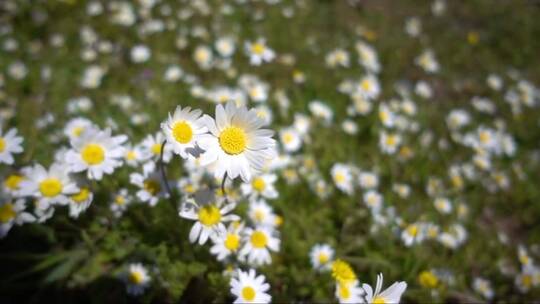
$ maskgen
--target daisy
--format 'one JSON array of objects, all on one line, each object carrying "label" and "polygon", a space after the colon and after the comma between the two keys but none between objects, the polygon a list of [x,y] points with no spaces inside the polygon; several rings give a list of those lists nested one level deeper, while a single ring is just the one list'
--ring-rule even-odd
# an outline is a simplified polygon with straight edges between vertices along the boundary
[{"label": "daisy", "polygon": [[143,265],[139,263],[130,264],[128,270],[124,275],[124,280],[126,283],[126,290],[129,295],[136,296],[142,294],[147,287],[149,286],[151,279],[146,269]]},{"label": "daisy", "polygon": [[142,202],[148,203],[152,208],[156,205],[161,197],[168,197],[168,193],[166,191],[165,181],[163,181],[159,173],[152,170],[143,170],[143,174],[135,172],[130,174],[130,183],[139,187],[139,189],[136,194],[137,198]]},{"label": "daisy", "polygon": [[286,129],[282,129],[279,133],[280,141],[285,151],[290,152],[295,152],[299,150],[301,148],[302,144],[302,140],[298,131],[294,128],[284,128]]},{"label": "daisy", "polygon": [[123,188],[122,187],[113,197],[113,199],[110,205],[110,209],[113,213],[116,218],[120,217],[127,209],[128,205],[132,202],[132,198],[129,194],[127,189]]},{"label": "daisy", "polygon": [[334,255],[334,249],[330,245],[326,244],[317,244],[313,246],[309,254],[311,263],[313,268],[317,270],[329,270],[331,267]]},{"label": "daisy", "polygon": [[22,144],[24,138],[17,136],[17,129],[12,128],[8,132],[4,134],[2,128],[0,128],[0,163],[4,163],[10,165],[14,163],[14,159],[12,154],[18,154],[23,152]]},{"label": "daisy", "polygon": [[210,69],[211,65],[212,67],[213,57],[212,51],[209,47],[205,46],[198,46],[195,50],[193,54],[193,58],[200,68],[204,70]]},{"label": "daisy", "polygon": [[[144,152],[150,154],[152,159],[156,160],[160,159],[160,156],[162,152],[162,147],[164,139],[165,141],[165,137],[162,132],[158,132],[154,135],[150,134],[146,136],[144,140],[142,141],[141,146]],[[164,163],[169,163],[172,158],[173,153],[173,149],[170,143],[167,141],[164,147],[163,153],[163,157],[162,159]]]},{"label": "daisy", "polygon": [[351,170],[349,166],[342,164],[338,163],[333,165],[331,172],[332,178],[338,189],[348,194],[352,194],[354,190],[352,182],[352,175]]},{"label": "daisy", "polygon": [[312,114],[316,117],[320,118],[327,124],[331,123],[333,118],[334,113],[333,112],[331,108],[325,103],[320,101],[315,100],[315,101],[310,102],[308,106]]},{"label": "daisy", "polygon": [[242,184],[241,189],[244,195],[249,196],[252,200],[260,197],[267,199],[274,199],[278,197],[278,193],[275,188],[274,184],[278,177],[274,174],[264,174],[252,178],[251,182]]},{"label": "daisy", "polygon": [[429,73],[434,73],[438,72],[439,68],[439,65],[435,58],[434,52],[431,50],[426,50],[419,56],[415,59],[415,63]]},{"label": "daisy", "polygon": [[20,185],[21,191],[21,195],[36,197],[39,207],[44,210],[47,209],[51,205],[57,204],[62,205],[67,205],[70,200],[69,196],[77,193],[79,190],[70,177],[68,168],[64,165],[53,163],[48,171],[41,164],[36,164],[27,171],[26,175],[26,179],[22,181]]},{"label": "daisy", "polygon": [[225,222],[236,221],[240,220],[240,217],[234,214],[227,214],[230,212],[236,207],[236,203],[232,202],[224,204],[226,200],[222,197],[217,197],[215,201],[204,205],[199,204],[193,199],[188,199],[181,205],[179,213],[180,217],[196,221],[189,234],[189,239],[192,244],[198,241],[199,246],[205,244],[208,239],[217,237],[226,234],[227,230],[224,224]]},{"label": "daisy", "polygon": [[23,199],[17,199],[14,203],[6,199],[8,198],[2,198],[2,201],[0,201],[0,238],[5,237],[14,224],[21,225],[27,223],[35,222],[36,218],[32,214],[25,212],[26,206],[26,201]]},{"label": "daisy", "polygon": [[215,167],[214,174],[216,178],[223,178],[227,173],[227,177],[233,179],[240,176],[244,182],[249,182],[254,172],[260,172],[262,169],[266,160],[273,158],[276,154],[274,149],[275,145],[274,139],[272,139],[273,131],[265,129],[259,129],[263,126],[264,121],[258,118],[254,110],[248,111],[246,107],[236,107],[233,102],[228,102],[224,108],[221,104],[216,106],[216,120],[207,115],[203,116],[204,122],[211,134],[201,135],[198,145],[205,151],[200,157],[201,165],[205,166],[213,163]]},{"label": "daisy", "polygon": [[435,199],[434,204],[435,208],[440,212],[444,214],[449,214],[452,210],[452,204],[450,200],[446,198],[442,197],[440,197]]},{"label": "daisy", "polygon": [[111,129],[101,130],[90,128],[78,137],[70,140],[72,149],[66,153],[66,160],[70,170],[73,172],[87,171],[87,177],[90,179],[101,180],[104,174],[112,174],[114,169],[122,165],[122,158],[124,154],[124,149],[121,144],[127,140],[126,135],[115,136],[111,136]]},{"label": "daisy", "polygon": [[256,66],[260,65],[264,62],[271,62],[275,57],[274,51],[267,46],[265,39],[261,38],[254,42],[247,41],[245,44],[245,48],[246,52],[250,59],[250,64]]},{"label": "daisy", "polygon": [[366,303],[381,304],[399,303],[402,295],[405,291],[407,287],[407,283],[402,281],[400,282],[396,282],[389,287],[385,290],[381,292],[381,290],[383,283],[383,274],[378,274],[377,279],[376,287],[374,293],[371,286],[367,284],[361,284],[366,293]]},{"label": "daisy", "polygon": [[365,299],[364,297],[366,293],[362,287],[361,288],[357,279],[353,282],[349,283],[336,283],[336,288],[335,295],[339,302],[340,303],[347,303],[356,304],[365,303]]},{"label": "daisy", "polygon": [[151,56],[151,51],[147,46],[143,45],[137,45],[131,49],[130,54],[130,55],[132,62],[137,63],[143,63],[147,61],[148,61]]},{"label": "daisy", "polygon": [[242,225],[236,222],[230,224],[225,234],[212,236],[212,242],[215,244],[211,247],[210,252],[215,255],[218,261],[223,261],[229,256],[237,252],[241,246],[241,237],[243,229]]},{"label": "daisy", "polygon": [[371,189],[376,188],[379,184],[379,180],[378,176],[374,173],[370,172],[362,172],[358,174],[359,185],[364,189]]},{"label": "daisy", "polygon": [[151,152],[139,145],[134,146],[129,143],[124,145],[124,153],[123,157],[126,164],[131,167],[137,167],[142,163],[148,160],[152,157],[153,154]]},{"label": "daisy", "polygon": [[372,100],[377,98],[379,95],[381,90],[379,82],[377,78],[373,75],[366,75],[358,82],[356,87],[355,89],[355,93],[358,94],[368,100]]},{"label": "daisy", "polygon": [[78,218],[81,212],[87,209],[90,205],[93,199],[93,194],[88,187],[80,187],[78,192],[70,196],[71,199],[69,203],[69,215],[73,218]]},{"label": "daisy", "polygon": [[271,303],[271,296],[266,292],[270,289],[270,285],[266,283],[264,275],[257,275],[254,269],[250,269],[249,272],[244,272],[239,269],[236,276],[231,278],[230,284],[231,288],[231,292],[236,298],[233,303]]},{"label": "daisy", "polygon": [[449,128],[453,130],[458,129],[468,124],[469,124],[470,120],[471,120],[470,116],[468,112],[462,109],[455,109],[451,111],[450,112],[446,118],[446,122]]},{"label": "daisy", "polygon": [[477,292],[481,294],[484,298],[488,299],[488,300],[493,298],[495,294],[492,287],[491,282],[483,278],[478,277],[473,279],[473,289]]},{"label": "daisy", "polygon": [[233,39],[229,37],[223,37],[218,39],[215,43],[215,47],[220,56],[225,57],[229,57],[233,55],[235,51],[236,47]]},{"label": "daisy", "polygon": [[91,121],[85,118],[79,117],[77,118],[71,119],[66,125],[64,129],[64,133],[71,141],[71,139],[80,137],[83,133],[85,131],[90,128],[97,128]]},{"label": "daisy", "polygon": [[393,133],[388,133],[383,131],[380,134],[379,146],[383,153],[390,154],[394,154],[401,143],[401,137],[399,134]]},{"label": "daisy", "polygon": [[3,187],[0,191],[1,192],[2,190],[6,193],[13,196],[18,196],[20,190],[20,186],[21,182],[25,179],[23,172],[27,170],[23,169],[21,173],[14,173],[10,174],[4,179],[3,183]]},{"label": "daisy", "polygon": [[273,229],[269,227],[260,226],[254,229],[248,227],[244,231],[244,245],[239,253],[240,259],[243,260],[247,259],[247,263],[257,266],[268,264],[270,264],[272,260],[270,255],[270,251],[279,252],[280,240],[272,235],[275,233]]},{"label": "daisy", "polygon": [[357,52],[359,57],[360,64],[370,72],[374,73],[378,73],[380,70],[380,64],[378,60],[377,54],[374,48],[366,43],[361,41],[359,41],[355,46]]},{"label": "daisy", "polygon": [[193,110],[192,112],[190,106],[182,109],[179,105],[175,110],[172,116],[169,113],[169,119],[161,124],[161,128],[165,134],[167,141],[171,146],[174,152],[183,158],[187,158],[189,154],[189,149],[195,149],[197,140],[199,135],[207,133],[208,131],[201,118],[202,110]]},{"label": "daisy", "polygon": [[253,200],[249,202],[248,216],[251,221],[256,225],[261,226],[276,227],[276,218],[277,217],[274,213],[273,208],[262,199],[257,201]]},{"label": "daisy", "polygon": [[393,127],[396,123],[396,116],[393,111],[391,111],[389,107],[386,104],[382,103],[379,107],[379,110],[378,115],[381,122],[385,127],[389,128]]},{"label": "daisy", "polygon": [[348,52],[342,49],[336,49],[326,55],[325,60],[326,63],[328,67],[334,68],[338,66],[347,67],[351,66],[350,65],[350,60]]}]

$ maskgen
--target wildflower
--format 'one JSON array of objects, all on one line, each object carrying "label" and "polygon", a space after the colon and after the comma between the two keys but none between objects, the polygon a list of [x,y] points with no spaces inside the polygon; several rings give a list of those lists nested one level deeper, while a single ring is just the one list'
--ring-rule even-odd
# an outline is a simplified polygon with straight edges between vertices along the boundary
[{"label": "wildflower", "polygon": [[24,138],[17,136],[17,129],[11,129],[4,134],[0,127],[0,163],[4,163],[9,165],[14,163],[13,154],[17,154],[23,152],[22,143]]},{"label": "wildflower", "polygon": [[269,227],[260,226],[254,229],[250,228],[246,228],[244,231],[244,245],[239,253],[241,260],[245,260],[247,257],[247,262],[256,266],[270,264],[271,260],[270,251],[279,252],[280,240],[272,235],[275,233],[273,229]]},{"label": "wildflower", "polygon": [[126,284],[127,294],[134,296],[141,295],[148,286],[149,286],[151,279],[146,269],[143,265],[139,263],[131,264],[130,263],[127,273],[125,273],[124,278]]},{"label": "wildflower", "polygon": [[396,282],[389,287],[385,290],[381,292],[382,287],[383,283],[383,275],[379,274],[377,277],[377,281],[375,291],[374,293],[372,287],[366,284],[362,284],[363,289],[366,291],[366,299],[367,303],[380,304],[399,303],[402,295],[405,291],[407,287],[407,283],[402,281],[400,282]]},{"label": "wildflower", "polygon": [[193,110],[192,112],[190,106],[182,109],[179,105],[175,110],[172,116],[169,113],[169,117],[167,121],[162,123],[161,127],[166,136],[168,142],[171,146],[174,152],[183,158],[187,158],[189,149],[195,149],[197,140],[200,135],[207,133],[207,129],[203,122],[202,118],[200,118],[202,111],[198,110]]},{"label": "wildflower", "polygon": [[329,270],[331,267],[334,255],[334,249],[330,245],[326,244],[317,244],[313,246],[310,252],[310,260],[312,265],[314,269],[319,270]]},{"label": "wildflower", "polygon": [[269,284],[265,282],[265,275],[257,275],[254,269],[250,269],[249,272],[244,272],[239,269],[236,276],[231,278],[230,284],[231,288],[231,292],[236,298],[233,303],[271,303],[271,296],[267,292],[270,288]]},{"label": "wildflower", "polygon": [[275,57],[274,51],[267,46],[265,39],[260,38],[254,42],[249,42],[249,41],[245,43],[245,48],[246,52],[250,59],[250,64],[256,66],[260,65],[264,62],[271,62]]}]

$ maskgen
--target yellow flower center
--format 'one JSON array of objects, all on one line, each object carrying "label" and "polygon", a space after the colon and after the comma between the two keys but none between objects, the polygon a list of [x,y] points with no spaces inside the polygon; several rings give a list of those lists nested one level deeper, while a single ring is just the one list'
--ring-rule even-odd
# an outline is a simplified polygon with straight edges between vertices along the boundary
[{"label": "yellow flower center", "polygon": [[207,226],[212,226],[220,222],[221,218],[221,214],[219,209],[216,207],[212,205],[208,205],[200,208],[198,214],[199,221],[204,225]]},{"label": "yellow flower center", "polygon": [[4,184],[8,189],[15,190],[19,188],[20,181],[21,182],[24,178],[23,176],[15,174],[11,174],[13,175],[8,176],[4,182]]},{"label": "yellow flower center", "polygon": [[161,151],[162,147],[161,149],[161,145],[160,143],[156,143],[151,146],[151,150],[153,154],[158,155],[160,155]]},{"label": "yellow flower center", "polygon": [[129,161],[135,160],[136,158],[136,153],[134,151],[130,150],[129,152],[128,150],[125,156],[125,158]]},{"label": "yellow flower center", "polygon": [[332,264],[332,276],[340,283],[347,283],[356,280],[356,276],[350,265],[346,262],[339,259]]},{"label": "yellow flower center", "polygon": [[13,219],[16,215],[16,213],[13,207],[13,204],[9,203],[7,203],[2,206],[0,206],[0,223],[6,223]]},{"label": "yellow flower center", "polygon": [[135,272],[131,272],[129,276],[129,281],[133,284],[139,285],[140,284],[143,282],[143,275],[142,273],[138,271],[133,271]]},{"label": "yellow flower center", "polygon": [[386,304],[386,302],[384,298],[378,296],[376,297],[372,300],[372,304]]},{"label": "yellow flower center", "polygon": [[339,296],[343,299],[348,299],[350,296],[350,290],[347,285],[348,284],[339,284]]},{"label": "yellow flower center", "polygon": [[429,288],[435,288],[438,284],[438,278],[430,271],[424,271],[422,272],[421,272],[418,279],[421,286]]},{"label": "yellow flower center", "polygon": [[159,193],[161,189],[161,187],[158,181],[150,179],[146,180],[145,180],[143,184],[144,189],[152,195],[155,195]]},{"label": "yellow flower center", "polygon": [[82,159],[89,165],[95,165],[99,164],[103,162],[105,158],[105,152],[101,145],[95,144],[88,144],[82,149],[81,156],[82,154]]},{"label": "yellow flower center", "polygon": [[125,198],[121,195],[117,195],[115,199],[115,203],[118,205],[124,205],[125,203]]},{"label": "yellow flower center", "polygon": [[386,111],[380,111],[379,113],[379,117],[382,122],[385,122],[389,120],[389,113]]},{"label": "yellow flower center", "polygon": [[72,132],[72,133],[75,137],[79,137],[82,133],[84,130],[84,128],[82,127],[75,127]]},{"label": "yellow flower center", "polygon": [[263,221],[265,217],[265,213],[262,210],[258,209],[254,212],[254,216],[256,220],[256,221],[261,222]]},{"label": "yellow flower center", "polygon": [[247,142],[247,136],[244,130],[235,126],[231,126],[224,129],[219,136],[219,143],[221,147],[227,154],[234,155],[242,153],[245,150]]},{"label": "yellow flower center", "polygon": [[253,301],[255,297],[256,294],[254,289],[251,287],[247,286],[242,289],[242,297],[247,301]]},{"label": "yellow flower center", "polygon": [[326,264],[328,262],[329,258],[327,254],[325,253],[320,253],[318,256],[318,260],[320,264]]},{"label": "yellow flower center", "polygon": [[251,236],[251,239],[250,239],[253,246],[253,247],[258,248],[262,248],[266,247],[267,242],[267,238],[265,234],[263,232],[259,231],[255,231]]},{"label": "yellow flower center", "polygon": [[410,225],[407,229],[408,234],[414,237],[418,234],[418,227],[415,225]]},{"label": "yellow flower center", "polygon": [[371,82],[367,79],[366,79],[361,82],[361,86],[364,91],[367,91],[371,89]]},{"label": "yellow flower center", "polygon": [[336,172],[335,179],[336,183],[339,183],[340,184],[345,182],[345,175],[343,173],[339,172],[337,174]]},{"label": "yellow flower center", "polygon": [[76,194],[70,197],[77,203],[81,203],[85,201],[89,198],[90,194],[90,192],[88,188],[84,187],[80,189],[79,193]]},{"label": "yellow flower center", "polygon": [[253,43],[252,46],[252,52],[257,55],[261,55],[263,54],[265,50],[265,46],[261,43]]},{"label": "yellow flower center", "polygon": [[180,144],[185,144],[190,142],[193,136],[193,131],[191,127],[187,122],[183,121],[174,124],[172,131],[173,136],[177,142],[182,143]]},{"label": "yellow flower center", "polygon": [[229,233],[224,243],[225,247],[229,250],[231,251],[235,251],[238,249],[240,241],[238,235]]},{"label": "yellow flower center", "polygon": [[6,144],[6,143],[3,137],[0,137],[0,153],[1,153],[5,150]]},{"label": "yellow flower center", "polygon": [[252,186],[256,191],[260,192],[264,191],[266,185],[264,179],[260,177],[255,177],[252,182]]},{"label": "yellow flower center", "polygon": [[532,286],[532,276],[527,274],[523,275],[521,280],[524,287],[529,288]]},{"label": "yellow flower center", "polygon": [[292,142],[294,138],[292,134],[288,133],[286,133],[285,135],[284,133],[283,140],[285,144],[288,144]]},{"label": "yellow flower center", "polygon": [[395,146],[397,142],[397,139],[395,135],[388,135],[386,138],[386,145],[391,146]]},{"label": "yellow flower center", "polygon": [[63,189],[63,186],[60,180],[56,178],[47,178],[45,179],[39,183],[39,189],[42,195],[49,198],[54,197],[61,193]]}]

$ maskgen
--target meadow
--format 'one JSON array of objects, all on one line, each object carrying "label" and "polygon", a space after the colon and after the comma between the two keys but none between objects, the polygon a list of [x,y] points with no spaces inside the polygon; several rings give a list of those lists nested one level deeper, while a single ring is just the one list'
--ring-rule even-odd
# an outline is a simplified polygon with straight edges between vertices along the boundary
[{"label": "meadow", "polygon": [[526,303],[540,300],[540,187],[540,39],[540,2],[529,0],[176,0],[3,0],[0,9],[0,303],[176,303],[398,303]]}]

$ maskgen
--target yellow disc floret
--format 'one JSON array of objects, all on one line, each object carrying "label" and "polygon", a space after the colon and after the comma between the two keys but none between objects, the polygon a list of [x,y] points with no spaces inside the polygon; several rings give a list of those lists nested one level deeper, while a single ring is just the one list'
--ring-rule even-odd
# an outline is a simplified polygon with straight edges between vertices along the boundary
[{"label": "yellow disc floret", "polygon": [[81,203],[85,201],[90,197],[90,193],[91,193],[88,188],[84,187],[82,188],[81,188],[79,192],[71,197],[76,203]]},{"label": "yellow disc floret", "polygon": [[351,282],[355,280],[356,280],[356,275],[350,265],[346,262],[342,260],[338,259],[332,265],[332,275],[338,282],[342,284]]},{"label": "yellow disc floret", "polygon": [[264,232],[259,231],[255,231],[251,236],[251,244],[256,248],[262,248],[266,247],[267,241],[267,237]]},{"label": "yellow disc floret", "polygon": [[207,226],[212,226],[220,222],[221,220],[221,215],[220,211],[216,206],[212,205],[208,205],[200,208],[198,214],[199,221],[204,225]]},{"label": "yellow disc floret", "polygon": [[193,135],[193,131],[191,127],[188,123],[184,121],[180,121],[180,122],[175,123],[172,128],[172,133],[175,140],[180,143],[183,144],[189,143],[192,139]]},{"label": "yellow disc floret", "polygon": [[255,297],[256,294],[254,289],[251,287],[247,286],[242,289],[242,297],[247,301],[253,301]]},{"label": "yellow disc floret", "polygon": [[13,204],[9,203],[3,204],[5,205],[0,206],[0,223],[6,223],[13,219],[16,215],[16,213],[13,207]]},{"label": "yellow disc floret", "polygon": [[258,192],[260,192],[264,191],[266,185],[264,179],[260,177],[255,177],[252,182],[252,187]]},{"label": "yellow disc floret", "polygon": [[56,178],[46,178],[39,183],[39,189],[41,193],[44,197],[50,197],[48,198],[54,197],[61,193],[63,189],[63,186],[60,180]]},{"label": "yellow disc floret", "polygon": [[104,161],[105,157],[105,152],[102,146],[97,144],[88,144],[82,149],[81,153],[82,159],[89,165],[96,165],[100,164]]},{"label": "yellow disc floret", "polygon": [[240,240],[239,236],[235,234],[229,233],[227,236],[225,241],[224,244],[227,249],[231,251],[235,251],[239,248]]},{"label": "yellow disc floret", "polygon": [[223,130],[219,136],[219,143],[221,147],[227,154],[234,155],[242,153],[245,149],[247,144],[247,136],[244,130],[238,127],[233,126],[229,126]]},{"label": "yellow disc floret", "polygon": [[0,153],[2,153],[5,149],[6,147],[6,143],[3,137],[0,137]]}]

